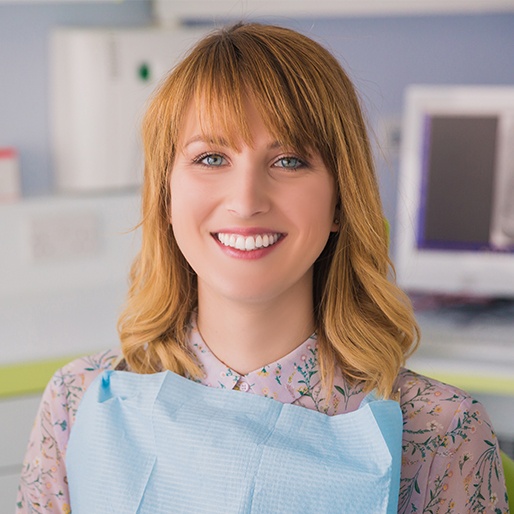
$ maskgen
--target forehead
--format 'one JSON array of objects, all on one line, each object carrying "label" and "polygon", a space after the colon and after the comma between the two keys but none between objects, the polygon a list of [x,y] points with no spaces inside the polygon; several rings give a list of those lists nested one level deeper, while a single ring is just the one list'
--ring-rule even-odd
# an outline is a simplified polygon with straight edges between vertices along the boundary
[{"label": "forehead", "polygon": [[178,147],[183,148],[194,142],[206,142],[240,149],[242,145],[253,146],[256,139],[265,139],[272,142],[278,146],[279,140],[267,126],[259,110],[252,99],[246,97],[241,109],[231,109],[219,104],[209,104],[202,98],[198,100],[193,99],[184,111],[180,124]]}]

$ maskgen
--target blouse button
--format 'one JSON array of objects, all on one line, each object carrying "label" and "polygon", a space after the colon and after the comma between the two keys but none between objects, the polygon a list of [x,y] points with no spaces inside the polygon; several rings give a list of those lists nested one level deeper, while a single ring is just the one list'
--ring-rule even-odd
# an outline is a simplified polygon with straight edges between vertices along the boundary
[{"label": "blouse button", "polygon": [[239,387],[240,391],[246,392],[248,391],[250,387],[248,383],[244,382],[242,382]]}]

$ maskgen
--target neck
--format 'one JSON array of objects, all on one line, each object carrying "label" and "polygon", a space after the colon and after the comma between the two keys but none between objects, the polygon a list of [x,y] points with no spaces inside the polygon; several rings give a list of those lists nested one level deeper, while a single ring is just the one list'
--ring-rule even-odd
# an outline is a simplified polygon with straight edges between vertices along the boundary
[{"label": "neck", "polygon": [[218,359],[237,372],[243,375],[260,368],[279,359],[292,351],[305,341],[314,332],[314,318],[311,289],[304,294],[294,291],[270,302],[256,303],[220,298],[211,294],[209,290],[199,287],[198,320],[198,328],[203,339]]}]

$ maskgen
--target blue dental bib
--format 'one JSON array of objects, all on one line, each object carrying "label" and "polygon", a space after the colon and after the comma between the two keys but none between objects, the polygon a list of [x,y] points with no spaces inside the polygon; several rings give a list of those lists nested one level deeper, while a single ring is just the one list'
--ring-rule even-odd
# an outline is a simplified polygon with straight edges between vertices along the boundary
[{"label": "blue dental bib", "polygon": [[402,418],[398,403],[368,395],[356,411],[331,417],[305,408],[238,391],[209,388],[168,371],[150,375],[142,375],[119,371],[106,371],[90,385],[80,405],[69,441],[66,459],[72,514],[296,514],[305,513],[396,514],[400,479]]}]

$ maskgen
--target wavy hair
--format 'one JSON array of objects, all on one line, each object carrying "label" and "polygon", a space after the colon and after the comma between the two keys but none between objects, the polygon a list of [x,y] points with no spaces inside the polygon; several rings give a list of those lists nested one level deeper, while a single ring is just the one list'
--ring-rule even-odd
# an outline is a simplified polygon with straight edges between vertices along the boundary
[{"label": "wavy hair", "polygon": [[125,309],[120,316],[118,327],[124,356],[132,371],[146,374],[167,368],[179,374],[199,375],[200,371],[186,344],[190,318],[197,305],[197,287],[195,274],[177,246],[169,220],[170,178],[184,115],[192,100],[202,106],[205,123],[230,142],[250,139],[243,105],[250,93],[271,135],[293,149],[315,149],[335,178],[338,197],[339,232],[331,233],[326,246],[314,265],[313,293],[321,375],[325,386],[331,388],[335,371],[338,367],[350,382],[363,381],[367,390],[376,389],[383,397],[389,397],[400,368],[417,344],[419,332],[408,297],[394,284],[394,270],[388,254],[388,239],[368,136],[358,97],[351,81],[334,56],[315,41],[293,30],[269,25],[241,23],[213,32],[200,41],[165,79],[152,98],[143,123],[143,140],[145,155],[145,172],[142,196],[142,248],[131,269],[129,293]]}]

